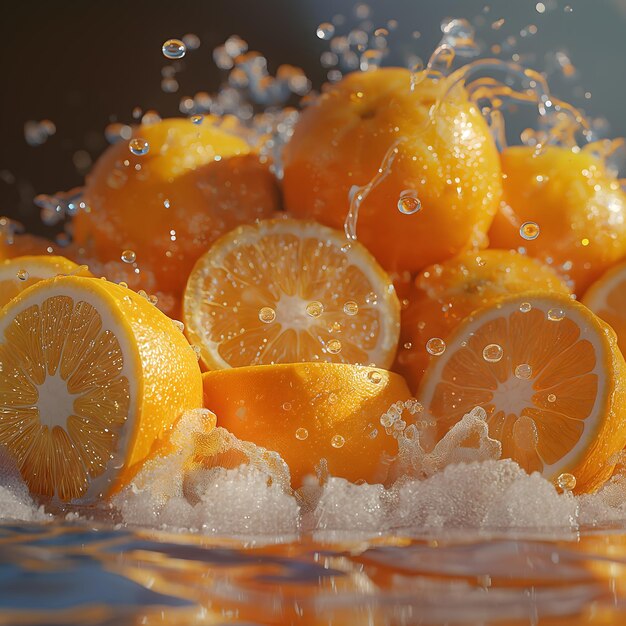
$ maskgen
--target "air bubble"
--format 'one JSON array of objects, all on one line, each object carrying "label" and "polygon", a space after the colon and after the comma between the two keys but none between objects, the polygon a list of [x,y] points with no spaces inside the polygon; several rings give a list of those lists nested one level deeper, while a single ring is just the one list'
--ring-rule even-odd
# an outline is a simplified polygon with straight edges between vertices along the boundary
[{"label": "air bubble", "polygon": [[311,317],[316,318],[320,316],[324,311],[324,307],[322,303],[318,301],[310,301],[306,306],[306,313]]},{"label": "air bubble", "polygon": [[515,372],[515,376],[519,379],[525,380],[529,379],[532,375],[532,368],[529,364],[520,364],[516,367]]},{"label": "air bubble", "polygon": [[434,356],[438,356],[442,355],[445,351],[446,347],[445,341],[443,339],[435,337],[428,340],[426,344],[426,349],[430,354]]},{"label": "air bubble", "polygon": [[374,384],[379,384],[382,380],[382,375],[379,371],[375,370],[370,370],[367,375],[368,380]]},{"label": "air bubble", "polygon": [[520,304],[519,308],[520,312],[525,313],[526,313],[530,312],[532,308],[531,304],[527,302],[524,302]]},{"label": "air bubble", "polygon": [[22,281],[26,281],[29,277],[29,275],[28,271],[24,269],[20,269],[17,273],[17,278]]},{"label": "air bubble", "polygon": [[551,321],[560,321],[564,319],[565,315],[565,311],[560,308],[551,308],[547,314],[547,318]]},{"label": "air bubble", "polygon": [[135,262],[136,260],[136,253],[132,250],[127,249],[122,252],[121,256],[121,260],[125,263],[131,264]]},{"label": "air bubble", "polygon": [[261,322],[268,324],[273,322],[276,318],[276,313],[274,309],[268,306],[260,308],[258,316]]},{"label": "air bubble", "polygon": [[131,153],[137,156],[141,156],[146,154],[149,150],[149,143],[145,139],[139,138],[134,138],[129,141],[129,149]]},{"label": "air bubble", "polygon": [[295,433],[295,436],[297,440],[303,441],[307,439],[308,435],[309,434],[307,429],[303,428],[298,428]]},{"label": "air bubble", "polygon": [[344,313],[347,315],[353,316],[357,314],[359,310],[358,304],[354,301],[348,301],[344,304],[343,309]]},{"label": "air bubble", "polygon": [[335,29],[332,23],[324,22],[317,27],[316,33],[318,38],[324,40],[329,40],[334,35]]},{"label": "air bubble", "polygon": [[397,207],[400,213],[407,215],[411,215],[420,211],[421,207],[421,202],[419,199],[415,190],[403,190],[401,193],[397,203]]},{"label": "air bubble", "polygon": [[549,394],[547,397],[548,402],[552,403],[556,402],[557,398],[558,397],[554,394]]},{"label": "air bubble", "polygon": [[162,47],[162,51],[164,56],[169,59],[179,59],[184,57],[186,53],[187,48],[184,42],[178,39],[170,39],[165,41]]},{"label": "air bubble", "polygon": [[558,487],[564,491],[572,491],[576,486],[577,481],[575,476],[569,473],[561,473],[557,478],[556,482]]},{"label": "air bubble", "polygon": [[345,443],[345,439],[343,436],[339,435],[335,435],[331,440],[331,444],[333,447],[338,449],[343,447]]},{"label": "air bubble", "polygon": [[502,358],[503,354],[503,350],[501,346],[497,344],[493,343],[484,347],[483,352],[483,359],[488,362],[493,363],[499,362]]},{"label": "air bubble", "polygon": [[326,345],[326,349],[329,353],[333,354],[337,354],[341,351],[342,345],[340,341],[336,339],[332,339],[328,341]]},{"label": "air bubble", "polygon": [[523,223],[520,228],[520,234],[523,239],[528,240],[533,240],[537,238],[540,232],[538,224],[532,221],[528,221]]},{"label": "air bubble", "polygon": [[198,125],[202,124],[203,120],[204,120],[204,116],[200,114],[196,114],[198,115],[193,115],[189,118],[193,124]]}]

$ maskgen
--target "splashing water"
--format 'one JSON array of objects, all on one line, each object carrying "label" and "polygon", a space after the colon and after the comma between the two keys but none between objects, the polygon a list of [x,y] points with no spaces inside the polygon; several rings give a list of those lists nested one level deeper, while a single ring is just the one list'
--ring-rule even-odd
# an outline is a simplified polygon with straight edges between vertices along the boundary
[{"label": "splashing water", "polygon": [[366,184],[362,186],[356,185],[351,188],[349,195],[349,210],[344,223],[344,231],[348,241],[357,241],[357,225],[360,207],[371,191],[375,188],[390,174],[392,165],[399,152],[399,147],[403,142],[405,138],[399,138],[390,146],[384,156],[380,166],[373,178]]},{"label": "splashing water", "polygon": [[66,218],[70,218],[80,211],[88,211],[89,207],[83,199],[83,187],[77,187],[65,192],[58,192],[53,195],[39,194],[34,199],[34,204],[41,209],[40,216],[43,223],[47,225],[54,225]]}]

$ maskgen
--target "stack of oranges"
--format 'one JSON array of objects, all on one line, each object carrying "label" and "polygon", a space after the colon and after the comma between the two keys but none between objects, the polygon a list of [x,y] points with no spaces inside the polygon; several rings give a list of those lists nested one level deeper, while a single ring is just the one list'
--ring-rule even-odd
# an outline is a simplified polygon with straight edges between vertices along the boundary
[{"label": "stack of oranges", "polygon": [[[381,417],[392,407],[416,407],[413,392],[434,425],[432,445],[475,405],[485,407],[491,437],[501,442],[504,456],[580,492],[593,490],[613,472],[616,455],[626,444],[626,365],[617,344],[626,347],[626,265],[615,265],[626,258],[626,194],[599,157],[584,149],[512,147],[498,153],[486,122],[462,86],[424,75],[419,81],[407,70],[392,68],[347,75],[304,111],[284,152],[284,178],[279,182],[235,121],[207,117],[199,124],[181,118],[136,126],[130,140],[113,144],[101,157],[86,180],[84,196],[88,209],[74,216],[73,243],[61,255],[49,242],[22,235],[0,246],[0,443],[11,453],[34,495],[82,502],[109,495],[127,485],[144,461],[167,448],[168,434],[184,410],[204,406],[217,414],[217,423],[241,438],[278,452],[288,462],[295,488],[325,460],[329,473],[356,481],[383,481],[398,444],[381,426]],[[346,238],[342,229],[351,203],[349,231],[357,237]]]}]

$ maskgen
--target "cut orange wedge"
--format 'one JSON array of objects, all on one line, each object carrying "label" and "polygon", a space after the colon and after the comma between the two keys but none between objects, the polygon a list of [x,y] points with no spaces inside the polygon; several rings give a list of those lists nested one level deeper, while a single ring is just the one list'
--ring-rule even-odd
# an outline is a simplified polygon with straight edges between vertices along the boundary
[{"label": "cut orange wedge", "polygon": [[487,411],[490,436],[502,442],[502,457],[514,459],[527,471],[539,471],[548,479],[571,473],[577,481],[577,491],[590,491],[611,475],[616,456],[626,443],[626,365],[617,345],[614,331],[582,304],[561,296],[525,296],[506,300],[483,309],[466,319],[448,341],[444,351],[438,343],[440,355],[428,368],[418,393],[418,398],[436,421],[436,437],[440,438],[466,413],[476,406],[481,406]]},{"label": "cut orange wedge", "polygon": [[163,314],[145,299],[126,288],[95,278],[69,276],[43,280],[22,292],[0,311],[0,444],[13,456],[24,479],[33,495],[65,501],[89,502],[112,493],[127,484],[142,463],[159,449],[171,427],[184,411],[202,406],[202,381],[195,354],[178,328]]},{"label": "cut orange wedge", "polygon": [[61,256],[34,255],[18,257],[0,262],[0,307],[4,306],[10,300],[28,287],[43,279],[51,278],[61,274],[72,275],[91,276],[86,266],[81,266]]},{"label": "cut orange wedge", "polygon": [[613,328],[617,335],[619,347],[624,355],[626,351],[626,261],[615,266],[607,272],[588,289],[584,296],[582,302]]},{"label": "cut orange wedge", "polygon": [[203,362],[210,369],[278,363],[323,361],[388,367],[393,362],[399,335],[399,303],[391,280],[365,248],[356,241],[348,245],[343,233],[313,222],[288,219],[264,220],[253,226],[241,226],[219,239],[196,264],[189,278],[184,298],[184,321],[191,343],[200,347]]}]

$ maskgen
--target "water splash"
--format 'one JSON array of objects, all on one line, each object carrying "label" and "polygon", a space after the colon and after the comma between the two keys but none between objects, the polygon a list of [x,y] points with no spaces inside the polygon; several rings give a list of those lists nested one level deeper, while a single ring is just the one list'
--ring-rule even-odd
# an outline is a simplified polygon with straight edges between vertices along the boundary
[{"label": "water splash", "polygon": [[41,209],[40,214],[42,222],[47,225],[54,225],[69,217],[72,217],[80,211],[90,211],[89,207],[83,199],[83,187],[76,187],[66,192],[58,192],[54,195],[40,194],[34,198],[34,204]]},{"label": "water splash", "polygon": [[344,223],[344,230],[346,237],[349,241],[357,241],[357,225],[360,207],[371,191],[375,188],[390,174],[392,165],[399,152],[399,146],[406,140],[403,138],[399,138],[390,146],[384,156],[380,166],[372,179],[366,184],[362,186],[355,185],[350,189],[349,196],[349,210]]}]

